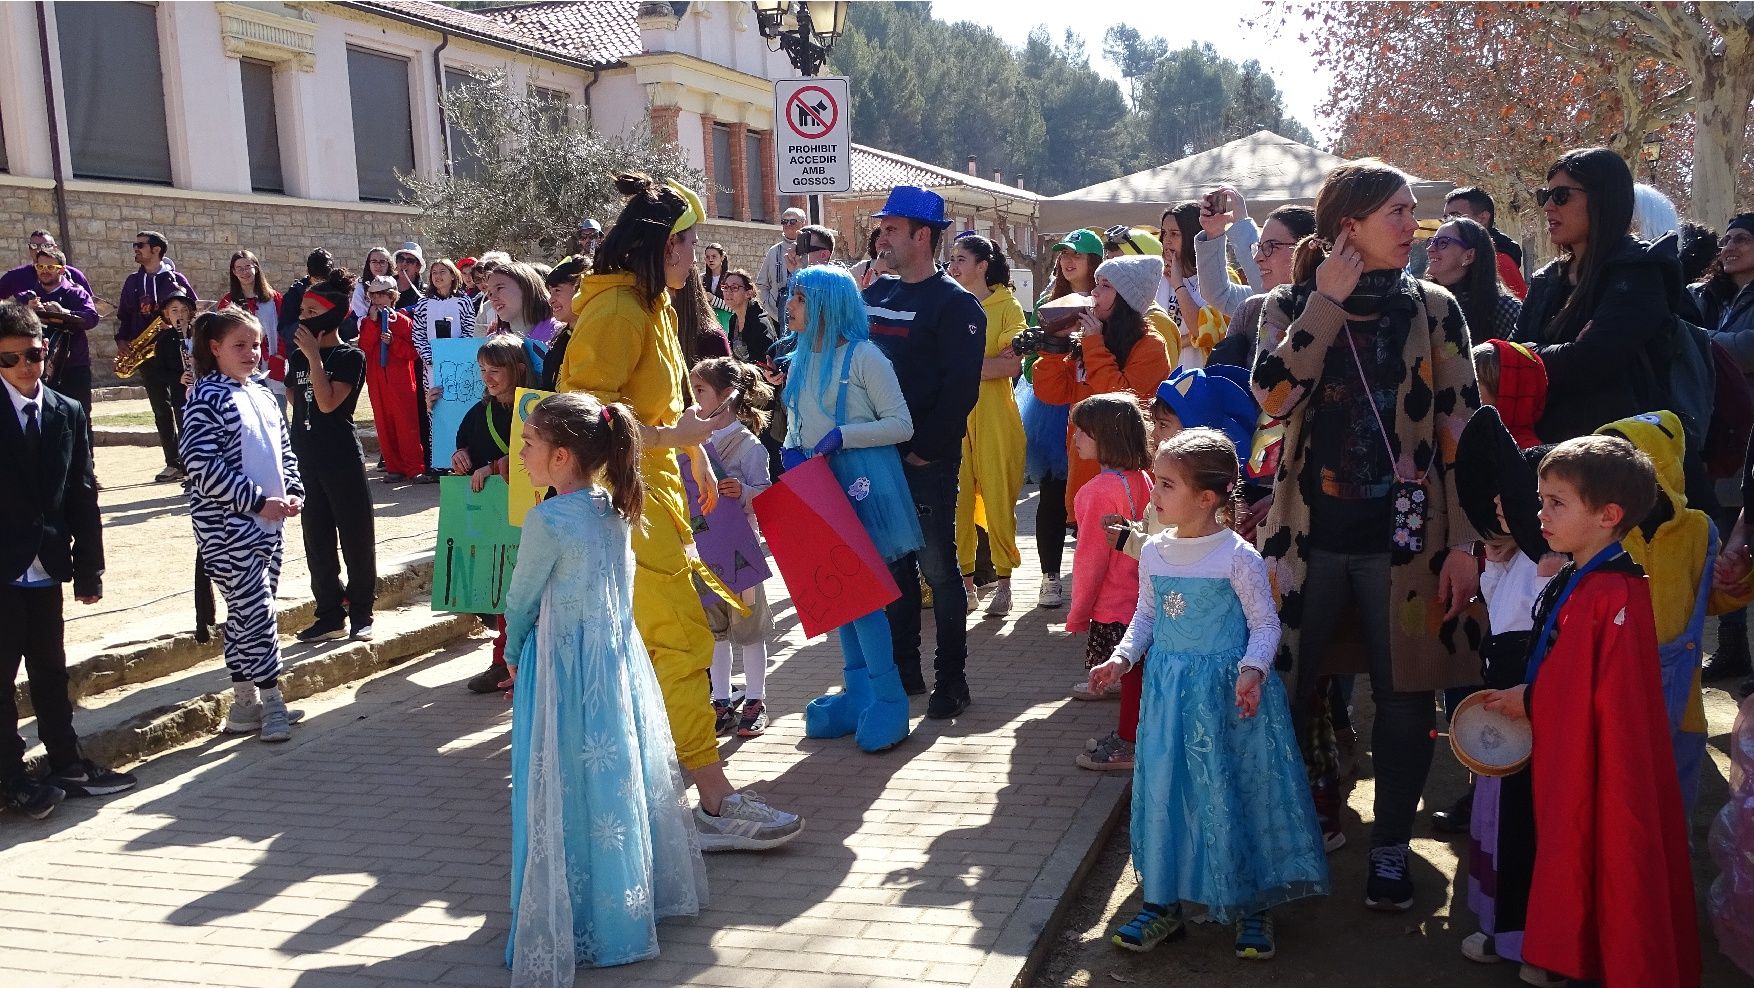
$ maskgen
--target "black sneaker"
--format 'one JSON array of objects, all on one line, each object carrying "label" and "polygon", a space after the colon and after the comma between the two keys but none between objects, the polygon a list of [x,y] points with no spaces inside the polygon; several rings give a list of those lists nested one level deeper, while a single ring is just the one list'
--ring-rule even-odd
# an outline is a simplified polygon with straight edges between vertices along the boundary
[{"label": "black sneaker", "polygon": [[933,719],[945,720],[955,718],[967,709],[970,703],[970,696],[965,683],[952,686],[939,685],[932,690],[927,706],[926,717]]},{"label": "black sneaker", "polygon": [[348,630],[344,623],[327,624],[318,622],[298,632],[295,637],[300,643],[311,643],[340,640],[348,638]]},{"label": "black sneaker", "polygon": [[1471,811],[1474,794],[1474,790],[1471,786],[1464,795],[1460,797],[1447,808],[1437,810],[1432,813],[1433,827],[1434,831],[1445,834],[1465,834],[1470,832]]},{"label": "black sneaker", "polygon": [[38,782],[26,776],[6,784],[0,797],[6,809],[26,815],[35,820],[45,819],[65,797],[63,790],[48,782]]},{"label": "black sneaker", "polygon": [[131,774],[107,769],[83,757],[78,764],[53,772],[48,779],[49,783],[65,792],[66,797],[74,798],[111,795],[129,790],[137,786],[137,779]]},{"label": "black sneaker", "polygon": [[502,691],[500,685],[510,678],[509,670],[502,666],[492,666],[467,681],[467,688],[473,693],[486,695]]},{"label": "black sneaker", "polygon": [[1373,847],[1369,853],[1370,871],[1367,881],[1365,903],[1368,908],[1383,911],[1405,911],[1411,907],[1414,895],[1414,887],[1408,875],[1409,846],[1404,844]]},{"label": "black sneaker", "polygon": [[1720,618],[1718,648],[1702,662],[1701,679],[1708,682],[1749,675],[1750,671],[1750,651],[1746,624],[1725,623]]}]

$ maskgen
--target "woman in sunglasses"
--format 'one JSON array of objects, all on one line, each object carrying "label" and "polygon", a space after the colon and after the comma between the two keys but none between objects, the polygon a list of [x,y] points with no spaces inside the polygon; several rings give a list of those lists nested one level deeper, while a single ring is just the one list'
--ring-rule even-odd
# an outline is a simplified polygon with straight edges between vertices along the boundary
[{"label": "woman in sunglasses", "polygon": [[1668,396],[1653,368],[1664,364],[1656,350],[1681,299],[1675,259],[1656,252],[1630,235],[1634,198],[1632,174],[1619,154],[1602,147],[1567,151],[1549,169],[1546,186],[1535,193],[1560,256],[1535,273],[1512,339],[1530,345],[1547,367],[1549,396],[1536,430],[1543,442],[1555,443],[1593,432],[1607,423],[1667,405]]},{"label": "woman in sunglasses", "polygon": [[[1252,234],[1253,224],[1246,214],[1246,205],[1232,188],[1213,193],[1209,200],[1228,191],[1229,201],[1209,216],[1202,212],[1203,239],[1196,237],[1195,250],[1200,259],[1199,274],[1203,294],[1231,318],[1227,337],[1218,343],[1208,358],[1208,364],[1229,364],[1252,368],[1263,303],[1267,292],[1291,282],[1292,258],[1297,244],[1315,231],[1315,213],[1309,206],[1283,205],[1270,212],[1257,238],[1248,249],[1258,273],[1259,285],[1228,284],[1224,254],[1229,231],[1244,231],[1243,240]],[[1213,229],[1227,231],[1214,236]]]},{"label": "woman in sunglasses", "polygon": [[1427,278],[1451,291],[1460,305],[1472,340],[1509,339],[1515,330],[1522,304],[1500,281],[1496,252],[1489,231],[1471,219],[1458,216],[1443,223],[1427,243]]}]

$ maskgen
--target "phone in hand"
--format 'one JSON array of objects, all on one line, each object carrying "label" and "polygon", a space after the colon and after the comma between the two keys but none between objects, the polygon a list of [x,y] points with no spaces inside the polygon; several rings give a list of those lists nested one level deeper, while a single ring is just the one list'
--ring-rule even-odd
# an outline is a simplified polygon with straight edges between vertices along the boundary
[{"label": "phone in hand", "polygon": [[450,339],[452,330],[452,320],[447,317],[439,318],[434,321],[434,327],[435,337],[441,339]]}]

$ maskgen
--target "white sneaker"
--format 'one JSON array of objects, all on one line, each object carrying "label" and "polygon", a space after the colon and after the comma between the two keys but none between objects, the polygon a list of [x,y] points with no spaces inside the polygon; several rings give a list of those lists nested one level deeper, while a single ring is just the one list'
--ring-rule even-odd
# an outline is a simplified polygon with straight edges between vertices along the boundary
[{"label": "white sneaker", "polygon": [[1343,848],[1348,841],[1345,835],[1340,829],[1324,834],[1324,852],[1330,854]]},{"label": "white sneaker", "polygon": [[[227,716],[221,727],[221,733],[231,735],[256,734],[261,730],[263,705],[259,702],[248,704],[234,702],[229,709]],[[286,712],[289,725],[300,722],[306,713],[301,709],[288,709]]]},{"label": "white sneaker", "polygon": [[1038,593],[1038,607],[1042,609],[1058,609],[1064,606],[1064,593],[1060,578],[1056,576],[1043,576]]},{"label": "white sneaker", "polygon": [[1492,939],[1483,932],[1477,932],[1466,937],[1462,943],[1461,950],[1464,957],[1477,963],[1487,964],[1501,962],[1504,958],[1496,952]]},{"label": "white sneaker", "polygon": [[697,805],[694,812],[695,822],[700,835],[702,851],[709,852],[732,850],[765,850],[778,847],[792,840],[803,830],[804,822],[799,816],[772,808],[752,793],[734,793],[722,799],[719,813],[715,817]]},{"label": "white sneaker", "polygon": [[1011,584],[1009,578],[1002,578],[995,583],[995,588],[985,610],[985,618],[990,619],[1003,619],[1010,611],[1012,604]]}]

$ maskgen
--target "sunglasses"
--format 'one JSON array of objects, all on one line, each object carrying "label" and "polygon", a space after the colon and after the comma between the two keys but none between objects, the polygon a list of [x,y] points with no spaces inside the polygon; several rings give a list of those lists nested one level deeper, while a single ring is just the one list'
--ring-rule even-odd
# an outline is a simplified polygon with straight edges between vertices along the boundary
[{"label": "sunglasses", "polygon": [[46,356],[46,347],[40,346],[34,346],[21,351],[0,352],[0,367],[9,369],[17,366],[22,359],[34,364],[39,364],[43,362]]},{"label": "sunglasses", "polygon": [[1108,246],[1117,248],[1123,243],[1132,247],[1134,252],[1142,255],[1148,253],[1138,242],[1133,239],[1131,228],[1124,225],[1116,225],[1105,230],[1105,238]]},{"label": "sunglasses", "polygon": [[1731,247],[1739,247],[1754,244],[1754,234],[1736,232],[1726,235],[1719,240],[1720,248]]},{"label": "sunglasses", "polygon": [[1582,194],[1586,191],[1580,187],[1559,186],[1548,188],[1538,188],[1533,192],[1538,206],[1544,207],[1550,201],[1560,207],[1566,206],[1574,194]]},{"label": "sunglasses", "polygon": [[148,242],[136,242],[129,245],[135,250],[143,250],[147,249],[152,245]]},{"label": "sunglasses", "polygon": [[1281,248],[1291,249],[1295,247],[1295,243],[1268,239],[1257,241],[1253,248],[1254,255],[1260,259],[1266,259],[1272,257],[1277,250]]},{"label": "sunglasses", "polygon": [[782,222],[782,226],[792,226],[801,225],[803,221],[799,219],[784,219]]},{"label": "sunglasses", "polygon": [[1466,244],[1460,239],[1446,235],[1433,236],[1427,243],[1427,253],[1440,253],[1452,247],[1466,249]]}]

